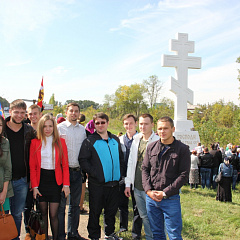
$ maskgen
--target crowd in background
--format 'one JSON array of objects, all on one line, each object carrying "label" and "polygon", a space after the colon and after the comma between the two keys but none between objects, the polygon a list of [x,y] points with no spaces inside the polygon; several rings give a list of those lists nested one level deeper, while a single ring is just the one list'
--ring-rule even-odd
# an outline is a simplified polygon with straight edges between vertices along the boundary
[{"label": "crowd in background", "polygon": [[[219,143],[215,143],[211,144],[210,150],[206,147],[198,143],[198,146],[192,151],[191,158],[191,166],[189,178],[189,183],[191,188],[197,188],[199,183],[202,188],[215,189],[217,188],[217,193],[216,200],[227,202],[228,201],[232,202],[232,196],[231,189],[234,190],[236,189],[236,185],[239,180],[240,174],[240,147],[232,145],[233,144],[229,143],[224,151],[224,147],[220,147]],[[215,180],[217,176],[221,171],[222,179],[218,184]]]}]

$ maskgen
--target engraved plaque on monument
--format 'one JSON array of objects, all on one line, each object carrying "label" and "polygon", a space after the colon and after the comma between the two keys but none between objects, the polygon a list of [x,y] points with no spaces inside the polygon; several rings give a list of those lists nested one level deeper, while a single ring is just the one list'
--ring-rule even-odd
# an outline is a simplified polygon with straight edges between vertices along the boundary
[{"label": "engraved plaque on monument", "polygon": [[177,39],[170,40],[170,51],[176,52],[176,55],[162,55],[162,67],[175,67],[176,73],[176,78],[171,77],[171,91],[176,95],[174,113],[174,117],[175,131],[174,135],[177,139],[190,146],[190,150],[194,149],[200,141],[198,131],[192,131],[193,127],[193,123],[191,120],[187,120],[187,102],[193,105],[193,91],[188,88],[188,69],[201,69],[201,58],[188,56],[188,53],[194,53],[194,41],[188,41],[188,34],[184,33],[177,33],[176,37]]}]

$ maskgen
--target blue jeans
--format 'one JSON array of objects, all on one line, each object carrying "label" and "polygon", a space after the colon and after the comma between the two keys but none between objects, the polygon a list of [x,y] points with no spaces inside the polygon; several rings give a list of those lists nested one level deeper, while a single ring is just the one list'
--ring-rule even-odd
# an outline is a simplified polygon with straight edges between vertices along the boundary
[{"label": "blue jeans", "polygon": [[202,188],[205,188],[205,185],[209,190],[211,186],[211,168],[206,168],[202,167],[200,168],[201,184]]},{"label": "blue jeans", "polygon": [[13,190],[14,192],[14,196],[10,198],[10,207],[11,213],[15,221],[16,226],[18,231],[18,237],[14,239],[19,239],[21,227],[22,218],[22,214],[24,210],[26,198],[28,190],[28,187],[27,178],[25,177],[18,180],[12,181]]},{"label": "blue jeans", "polygon": [[238,171],[237,170],[233,170],[233,174],[232,179],[233,183],[232,181],[232,190],[235,190],[237,180],[238,176]]},{"label": "blue jeans", "polygon": [[146,196],[146,200],[147,212],[151,227],[153,234],[153,239],[159,239],[166,240],[166,238],[164,226],[164,221],[165,223],[166,229],[170,240],[173,239],[178,239],[178,240],[182,239],[181,233],[182,229],[182,221],[181,212],[180,197],[179,195],[175,195],[168,198],[169,199],[164,199],[160,202],[157,202],[153,200],[147,195]]},{"label": "blue jeans", "polygon": [[134,189],[134,195],[139,214],[142,219],[144,227],[146,240],[153,239],[153,237],[151,229],[150,224],[147,213],[146,204],[146,195],[144,191],[141,191],[135,188]]},{"label": "blue jeans", "polygon": [[[72,171],[70,168],[70,191],[69,200],[68,221],[68,237],[73,237],[78,235],[78,230],[80,214],[80,201],[82,189],[82,180],[81,171]],[[65,215],[66,199],[64,194],[62,191],[61,196],[61,201],[59,207],[58,213],[59,225],[58,238],[59,240],[64,239],[65,239]]]},{"label": "blue jeans", "polygon": [[211,169],[212,173],[212,188],[215,189],[216,189],[217,185],[217,183],[215,181],[215,177],[217,176],[218,172],[218,168],[213,168]]}]

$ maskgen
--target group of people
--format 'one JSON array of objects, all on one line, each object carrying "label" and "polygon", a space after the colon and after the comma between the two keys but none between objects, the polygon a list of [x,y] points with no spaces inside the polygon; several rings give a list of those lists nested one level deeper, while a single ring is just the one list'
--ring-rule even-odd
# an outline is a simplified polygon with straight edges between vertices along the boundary
[{"label": "group of people", "polygon": [[[48,239],[48,216],[49,218],[53,239],[66,239],[65,226],[65,217],[66,199],[69,195],[69,201],[67,239],[83,239],[78,232],[80,213],[80,201],[85,173],[88,178],[89,204],[89,219],[87,227],[90,239],[99,239],[101,235],[101,229],[99,223],[100,214],[104,211],[105,239],[120,239],[115,232],[115,217],[118,210],[120,214],[120,232],[128,231],[128,211],[129,197],[131,196],[134,215],[132,230],[132,239],[140,239],[143,222],[146,239],[166,239],[166,232],[170,239],[181,239],[182,223],[179,190],[188,181],[191,161],[189,147],[174,138],[173,134],[175,130],[173,120],[169,117],[161,117],[157,123],[157,135],[153,130],[153,117],[149,114],[142,114],[137,121],[136,116],[127,113],[123,118],[123,123],[126,133],[119,138],[108,131],[109,118],[106,114],[101,112],[94,115],[92,121],[95,131],[91,134],[79,123],[80,111],[79,105],[75,103],[69,103],[66,108],[66,120],[58,124],[50,113],[42,116],[41,110],[37,105],[33,105],[27,110],[31,125],[23,122],[26,110],[26,104],[21,100],[15,100],[10,105],[10,117],[5,120],[0,118],[0,201],[6,211],[10,210],[15,220],[19,235],[16,239],[19,239],[23,212],[26,229],[26,239],[30,239],[28,224],[29,215],[34,199],[38,198],[40,208],[45,224],[46,239]],[[139,134],[137,130],[137,124],[139,128]]]},{"label": "group of people", "polygon": [[[217,193],[216,200],[227,202],[228,201],[232,202],[232,196],[231,189],[235,191],[239,172],[240,170],[240,160],[237,149],[237,146],[228,145],[228,146],[225,152],[223,148],[219,148],[219,143],[215,143],[211,144],[211,148],[210,152],[207,147],[201,146],[201,143],[198,143],[198,146],[192,151],[191,158],[191,165],[189,179],[190,187],[193,188],[193,187],[197,188],[197,186],[201,181],[201,187],[203,188],[207,187],[209,190],[212,186],[212,190],[217,188]],[[220,171],[222,176],[221,180],[218,184],[215,180]]]}]

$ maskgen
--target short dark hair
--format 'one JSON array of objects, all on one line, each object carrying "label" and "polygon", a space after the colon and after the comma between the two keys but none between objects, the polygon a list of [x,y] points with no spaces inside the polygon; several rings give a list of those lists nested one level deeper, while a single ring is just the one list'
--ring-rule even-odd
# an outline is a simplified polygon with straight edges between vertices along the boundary
[{"label": "short dark hair", "polygon": [[145,118],[149,117],[152,124],[153,122],[153,118],[151,114],[146,113],[141,115],[140,114],[139,119],[140,117]]},{"label": "short dark hair", "polygon": [[131,117],[133,118],[136,123],[137,121],[137,117],[136,119],[135,115],[131,114],[127,114],[125,115],[124,115],[122,120],[123,122],[127,119]]},{"label": "short dark hair", "polygon": [[25,109],[26,111],[27,107],[27,106],[25,102],[21,99],[16,99],[18,100],[14,100],[11,104],[10,102],[10,108],[11,110],[15,108],[21,109]]},{"label": "short dark hair", "polygon": [[159,122],[169,122],[172,128],[173,126],[174,128],[174,123],[173,119],[167,116],[163,116],[165,117],[162,117],[158,120],[157,124]]},{"label": "short dark hair", "polygon": [[84,114],[80,114],[79,119],[80,122],[84,122],[86,119],[85,115]]},{"label": "short dark hair", "polygon": [[98,118],[104,119],[108,122],[109,122],[109,118],[108,115],[104,114],[106,113],[100,112],[98,113],[96,113],[93,117],[93,121],[95,124],[95,120]]},{"label": "short dark hair", "polygon": [[206,153],[210,151],[209,150],[208,147],[205,147],[204,149],[204,153],[205,151]]},{"label": "short dark hair", "polygon": [[80,108],[79,104],[75,102],[73,102],[69,103],[66,107],[66,112],[67,112],[69,107],[73,106],[77,106],[79,110],[80,113]]}]

